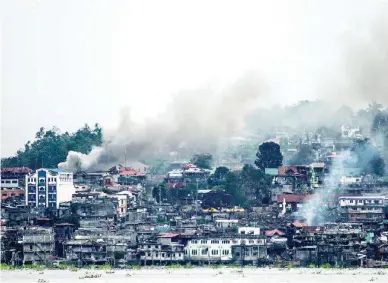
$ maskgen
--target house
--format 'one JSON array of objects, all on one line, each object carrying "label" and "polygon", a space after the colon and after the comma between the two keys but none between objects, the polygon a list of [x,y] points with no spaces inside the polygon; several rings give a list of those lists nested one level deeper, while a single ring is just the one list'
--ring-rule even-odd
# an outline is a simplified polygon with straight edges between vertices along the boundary
[{"label": "house", "polygon": [[51,260],[54,253],[54,236],[52,228],[29,227],[28,229],[20,231],[21,235],[21,241],[23,248],[23,264],[47,264]]},{"label": "house", "polygon": [[143,184],[146,178],[146,174],[132,169],[128,169],[130,170],[124,170],[120,171],[118,179],[118,183],[121,185],[132,185]]},{"label": "house", "polygon": [[23,189],[17,188],[11,188],[13,189],[7,188],[1,188],[1,201],[3,202],[7,200],[7,199],[14,198],[24,198],[24,194],[25,194]]},{"label": "house", "polygon": [[216,220],[215,221],[216,227],[219,229],[229,229],[234,228],[238,226],[238,220],[236,219],[218,219]]},{"label": "house", "polygon": [[25,176],[33,173],[33,170],[29,168],[25,167],[11,167],[9,168],[1,168],[1,187],[8,188],[13,188],[21,186],[24,187],[25,185]]},{"label": "house", "polygon": [[150,241],[139,244],[140,258],[142,264],[147,265],[147,263],[153,264],[156,263],[165,264],[180,263],[184,263],[184,244],[185,240],[181,236],[181,234],[177,233],[166,233],[158,236],[155,242]]},{"label": "house", "polygon": [[378,195],[374,196],[367,195],[369,196],[343,196],[338,198],[339,206],[340,213],[343,219],[348,222],[363,222],[372,220],[377,221],[382,221],[385,217],[384,210],[383,210],[385,203],[385,196]]},{"label": "house", "polygon": [[26,205],[43,208],[49,208],[58,209],[61,202],[72,201],[72,196],[75,192],[75,188],[73,182],[73,173],[58,169],[46,169],[42,168],[37,170],[35,174],[30,174],[25,176],[25,184],[26,182],[25,190],[26,198],[25,196]]},{"label": "house", "polygon": [[[263,248],[267,242],[263,236],[253,235],[223,235],[221,236],[215,236],[203,237],[199,236],[193,237],[189,240],[185,248],[185,260],[192,262],[212,263],[233,262],[233,254],[236,258],[236,260],[241,260],[239,252],[237,248],[234,249],[234,255],[231,248],[235,247],[248,246],[257,247],[257,258],[263,256],[264,253]],[[260,249],[263,254],[258,254]]]},{"label": "house", "polygon": [[297,210],[303,206],[303,203],[313,196],[309,194],[279,194],[276,201],[279,208],[283,208],[285,202],[285,207],[287,212],[293,212]]},{"label": "house", "polygon": [[238,227],[238,234],[245,235],[260,235],[260,228],[258,227]]}]

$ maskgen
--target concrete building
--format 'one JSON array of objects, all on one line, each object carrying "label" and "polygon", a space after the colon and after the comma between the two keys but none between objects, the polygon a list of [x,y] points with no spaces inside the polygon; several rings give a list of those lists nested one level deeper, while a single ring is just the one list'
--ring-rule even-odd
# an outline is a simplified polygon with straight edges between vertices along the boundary
[{"label": "concrete building", "polygon": [[[259,251],[259,247],[263,247],[266,245],[266,241],[265,237],[261,236],[245,235],[234,235],[230,237],[225,236],[217,237],[197,237],[189,240],[184,250],[185,252],[185,260],[196,262],[230,262],[233,260],[232,251],[232,247],[239,246],[243,245],[247,247],[251,246],[258,247],[257,252]],[[256,256],[259,257],[258,253]]]},{"label": "concrete building", "polygon": [[72,196],[75,192],[75,188],[73,182],[73,174],[60,169],[46,169],[42,168],[37,170],[34,174],[26,175],[25,186],[25,200],[27,205],[37,207],[54,208],[58,209],[61,202],[72,201]]},{"label": "concrete building", "polygon": [[343,220],[351,222],[358,222],[374,220],[384,220],[384,211],[383,211],[385,200],[385,196],[377,196],[345,196],[339,197],[339,203],[341,216],[344,218]]}]

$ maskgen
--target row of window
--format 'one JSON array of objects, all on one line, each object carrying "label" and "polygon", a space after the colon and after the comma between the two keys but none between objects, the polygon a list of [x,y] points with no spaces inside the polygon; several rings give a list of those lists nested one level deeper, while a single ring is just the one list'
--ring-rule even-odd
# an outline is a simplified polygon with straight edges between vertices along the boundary
[{"label": "row of window", "polygon": [[[234,244],[238,244],[238,240],[234,239],[235,240],[210,240],[210,243],[213,244],[221,244],[219,243],[225,244],[229,244],[233,243]],[[208,244],[208,240],[192,240],[191,243],[194,244],[199,244],[197,243],[204,244]],[[255,242],[255,240],[251,239],[247,241],[250,244],[254,244]],[[260,244],[261,242],[262,241],[258,239],[257,241],[256,239],[256,243]],[[246,240],[241,240],[241,243],[246,243]]]},{"label": "row of window", "polygon": [[[48,180],[46,181],[51,182],[56,182],[56,177],[50,177],[46,179]],[[32,178],[28,178],[28,182],[36,182],[36,178],[34,177],[30,177]],[[39,178],[39,183],[44,183],[46,182],[45,178]]]},{"label": "row of window", "polygon": [[359,204],[364,204],[362,203],[369,204],[382,204],[383,202],[383,200],[349,200],[349,203],[352,204],[358,203]]},{"label": "row of window", "polygon": [[[211,250],[211,256],[215,256],[219,255],[219,250],[215,250],[215,249]],[[228,256],[230,252],[229,250],[221,250],[221,252],[220,254],[224,256]],[[208,249],[201,249],[200,252],[200,254],[204,256],[204,255],[208,255]],[[192,256],[195,256],[199,255],[199,250],[192,250],[190,251]],[[188,253],[188,252],[186,249],[185,252],[186,256]]]},{"label": "row of window", "polygon": [[[170,254],[166,253],[168,254],[164,253],[163,254],[162,252],[160,257],[163,258],[170,258]],[[176,253],[178,254],[172,253],[174,254],[171,254],[172,259],[173,258],[177,257],[181,257],[183,255],[180,253]],[[159,254],[160,253],[155,253],[154,256],[155,258],[159,258]],[[149,257],[151,257],[152,256],[150,252],[148,252],[147,255]]]},{"label": "row of window", "polygon": [[16,180],[1,180],[1,183],[4,184],[18,184],[18,181]]}]

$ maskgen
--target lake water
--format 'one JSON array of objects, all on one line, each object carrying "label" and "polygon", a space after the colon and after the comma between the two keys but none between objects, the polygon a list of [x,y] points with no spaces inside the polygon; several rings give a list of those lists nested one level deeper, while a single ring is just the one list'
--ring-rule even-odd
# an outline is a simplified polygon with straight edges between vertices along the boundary
[{"label": "lake water", "polygon": [[[257,282],[272,283],[293,283],[291,282],[304,283],[326,282],[335,283],[347,283],[388,282],[388,270],[380,269],[299,269],[282,270],[277,268],[220,268],[216,269],[206,268],[196,268],[186,269],[183,268],[179,269],[157,269],[123,270],[106,271],[98,270],[80,270],[76,271],[62,270],[45,270],[44,272],[32,270],[6,270],[1,272],[1,283],[25,282],[48,283],[86,283],[90,282],[97,283],[103,282],[114,283],[131,282],[154,283],[202,283],[209,282],[214,283],[239,282],[259,283]],[[102,275],[97,278],[85,278],[86,274]]]}]

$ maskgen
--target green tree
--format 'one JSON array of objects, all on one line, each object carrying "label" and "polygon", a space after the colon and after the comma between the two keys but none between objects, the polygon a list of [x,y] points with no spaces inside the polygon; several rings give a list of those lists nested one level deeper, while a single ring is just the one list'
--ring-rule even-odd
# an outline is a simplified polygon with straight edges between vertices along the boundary
[{"label": "green tree", "polygon": [[227,167],[221,166],[222,167],[217,167],[213,175],[210,176],[208,180],[208,184],[211,186],[217,186],[224,185],[226,180],[226,177],[229,171],[230,171]]},{"label": "green tree", "polygon": [[51,168],[56,168],[58,164],[66,159],[67,155],[70,150],[81,152],[86,154],[90,152],[93,146],[98,146],[102,144],[103,138],[102,130],[97,123],[93,129],[86,125],[71,135],[67,132],[62,134],[58,128],[54,127],[49,130],[45,130],[42,126],[36,134],[33,142],[29,141],[25,144],[24,149],[19,149],[14,157],[2,158],[1,163],[2,167],[18,167],[23,166],[35,169],[42,167]]},{"label": "green tree", "polygon": [[262,171],[264,171],[266,167],[267,168],[276,168],[282,165],[283,159],[282,153],[281,153],[279,144],[272,142],[265,142],[260,145],[256,155],[257,159],[255,161],[256,166]]},{"label": "green tree", "polygon": [[203,154],[196,154],[191,158],[190,162],[200,168],[205,169],[210,169],[212,168],[212,164],[213,158],[211,154],[205,153]]}]

